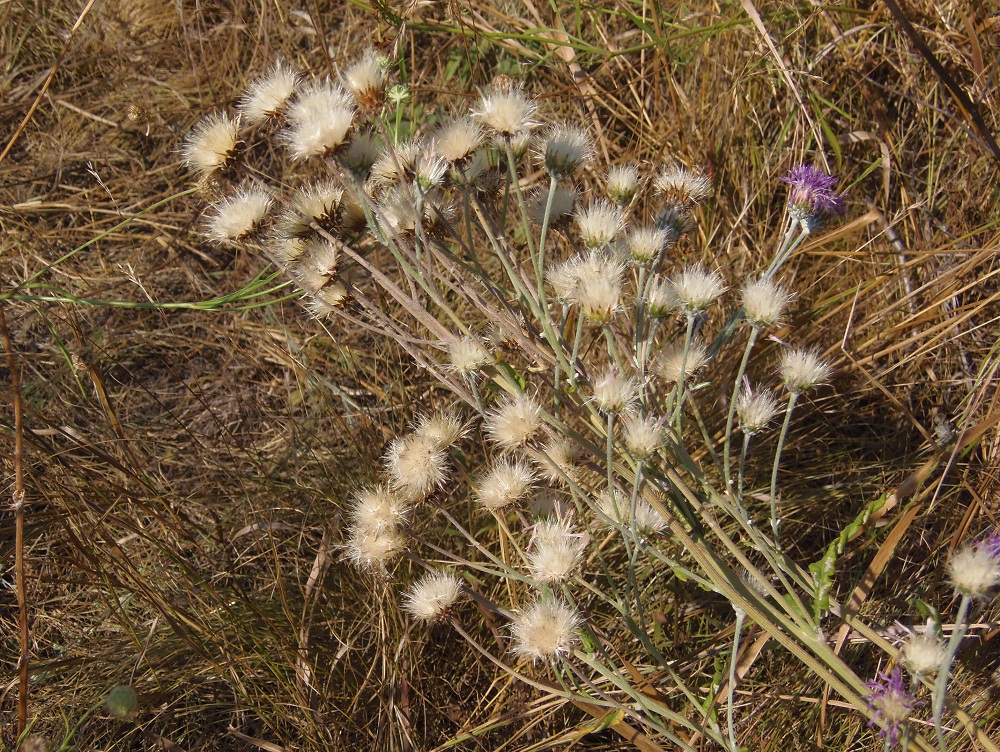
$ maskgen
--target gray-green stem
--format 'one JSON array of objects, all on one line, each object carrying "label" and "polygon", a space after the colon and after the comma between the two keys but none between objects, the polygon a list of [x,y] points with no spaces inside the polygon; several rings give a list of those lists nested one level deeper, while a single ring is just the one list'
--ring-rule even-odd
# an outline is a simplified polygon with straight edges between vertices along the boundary
[{"label": "gray-green stem", "polygon": [[945,740],[942,725],[942,717],[947,694],[947,688],[952,665],[963,638],[967,630],[966,620],[972,599],[969,595],[963,594],[960,603],[958,612],[952,634],[948,642],[946,656],[940,667],[934,686],[932,698],[932,709],[935,732],[940,752],[947,752],[947,744]]},{"label": "gray-green stem", "polygon": [[779,435],[771,476],[770,494],[771,525],[773,532],[776,551],[781,551],[781,546],[779,532],[780,522],[777,516],[777,482],[779,465],[784,443],[788,432],[795,403],[799,393],[795,391],[791,391],[781,431]]}]

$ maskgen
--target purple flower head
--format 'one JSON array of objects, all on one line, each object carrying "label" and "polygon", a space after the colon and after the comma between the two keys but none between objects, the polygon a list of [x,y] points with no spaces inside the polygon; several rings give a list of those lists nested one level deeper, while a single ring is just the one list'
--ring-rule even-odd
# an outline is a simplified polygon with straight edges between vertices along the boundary
[{"label": "purple flower head", "polygon": [[808,165],[800,165],[791,169],[788,175],[779,179],[792,187],[788,205],[790,211],[795,218],[815,224],[827,214],[843,215],[847,208],[835,188],[839,178],[827,175],[823,171]]},{"label": "purple flower head", "polygon": [[996,531],[981,541],[978,545],[979,549],[986,551],[995,559],[1000,560],[1000,531]]},{"label": "purple flower head", "polygon": [[906,721],[914,708],[924,704],[906,691],[901,670],[897,665],[888,675],[878,671],[878,679],[867,682],[867,687],[871,690],[871,694],[865,697],[869,710],[875,711],[868,726],[873,727],[881,723],[880,735],[889,741],[890,748],[898,743],[901,727]]}]

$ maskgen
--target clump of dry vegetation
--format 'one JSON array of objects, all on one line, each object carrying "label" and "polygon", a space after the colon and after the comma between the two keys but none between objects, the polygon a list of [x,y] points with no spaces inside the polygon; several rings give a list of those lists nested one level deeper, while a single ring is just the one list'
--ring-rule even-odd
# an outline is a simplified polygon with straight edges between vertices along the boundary
[{"label": "clump of dry vegetation", "polygon": [[[994,601],[996,507],[997,113],[998,19],[958,3],[873,6],[578,4],[197,5],[108,0],[76,7],[15,2],[3,6],[1,303],[5,328],[3,464],[10,498],[2,516],[5,567],[3,745],[28,749],[375,749],[874,748],[897,742],[921,748],[995,749],[996,605]],[[808,188],[843,192],[846,211],[798,234],[780,178],[802,162],[841,181]],[[367,80],[340,103],[352,110],[351,129],[324,121],[323,144],[302,130],[304,92]],[[290,102],[253,112],[242,92],[278,61],[302,77]],[[469,110],[486,137],[481,165],[446,147],[443,128]],[[784,392],[774,366],[791,343],[830,368]],[[564,123],[518,154],[510,98],[525,96],[524,119]],[[242,230],[226,215],[234,188],[267,186]],[[240,110],[243,120],[192,152],[199,121]],[[631,268],[606,248],[628,221],[647,233],[631,236]],[[560,186],[576,191],[576,215],[558,223],[553,211]],[[581,300],[579,278],[595,268],[607,296]],[[699,337],[710,362],[690,380],[652,381],[694,371]],[[354,163],[364,124],[381,150]],[[336,183],[295,203],[300,186],[331,178]],[[762,275],[789,290],[743,290]],[[629,164],[649,182],[630,195]],[[325,268],[296,268],[324,251]]]}]

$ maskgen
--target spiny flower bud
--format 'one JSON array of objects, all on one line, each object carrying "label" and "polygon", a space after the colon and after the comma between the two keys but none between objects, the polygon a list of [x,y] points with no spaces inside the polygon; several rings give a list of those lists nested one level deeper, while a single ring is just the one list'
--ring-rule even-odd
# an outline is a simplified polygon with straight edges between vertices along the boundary
[{"label": "spiny flower bud", "polygon": [[578,445],[566,438],[556,437],[545,443],[540,449],[537,461],[543,478],[551,484],[562,485],[567,484],[567,479],[576,480],[580,471],[579,462],[580,450]]},{"label": "spiny flower bud", "polygon": [[371,529],[355,525],[349,529],[348,539],[345,547],[347,559],[357,568],[365,570],[385,571],[386,565],[404,549],[406,544],[403,534],[397,527],[387,527],[379,529]]},{"label": "spiny flower bud", "polygon": [[[556,188],[552,197],[549,220],[550,227],[556,225],[573,213],[574,206],[578,193],[573,185],[560,184]],[[534,192],[527,198],[527,209],[530,220],[539,225],[543,223],[545,214],[549,199],[549,190],[546,186]]]},{"label": "spiny flower bud", "polygon": [[644,226],[636,228],[629,233],[626,243],[629,254],[633,262],[641,266],[646,266],[654,263],[660,256],[667,245],[669,235],[666,230],[655,226]]},{"label": "spiny flower bud", "polygon": [[802,222],[805,229],[809,232],[814,231],[822,222],[825,217],[830,214],[843,215],[846,210],[843,200],[835,189],[838,179],[834,176],[828,176],[823,171],[808,165],[798,165],[790,170],[789,174],[779,179],[791,187],[788,205],[789,216]]},{"label": "spiny flower bud", "polygon": [[625,444],[630,454],[637,459],[645,460],[658,452],[665,440],[664,418],[658,418],[654,415],[638,416],[625,417]]},{"label": "spiny flower bud", "polygon": [[359,490],[354,494],[353,503],[350,513],[356,528],[377,531],[394,528],[405,522],[409,509],[405,501],[385,485],[377,487]]}]

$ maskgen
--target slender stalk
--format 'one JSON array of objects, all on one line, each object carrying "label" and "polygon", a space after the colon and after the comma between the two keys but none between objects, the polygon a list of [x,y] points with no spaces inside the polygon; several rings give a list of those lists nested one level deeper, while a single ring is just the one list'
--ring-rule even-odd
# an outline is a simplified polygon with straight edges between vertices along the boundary
[{"label": "slender stalk", "polygon": [[724,478],[727,491],[731,491],[731,438],[734,421],[736,405],[742,380],[747,368],[751,352],[760,334],[760,328],[754,325],[751,330],[735,380],[728,410],[724,443]]},{"label": "slender stalk", "polygon": [[695,318],[692,314],[688,314],[683,351],[679,376],[674,388],[675,400],[672,406],[675,432],[679,440],[681,436],[683,406],[687,379],[687,362],[692,339]]},{"label": "slender stalk", "polygon": [[607,468],[608,493],[613,503],[614,497],[614,471],[613,467],[614,427],[614,412],[609,412],[607,416],[606,458]]},{"label": "slender stalk", "polygon": [[780,552],[781,548],[779,533],[780,522],[777,517],[777,479],[780,460],[785,440],[787,436],[795,403],[799,392],[792,391],[787,405],[783,425],[779,436],[771,475],[770,496],[771,522],[776,550]]},{"label": "slender stalk", "polygon": [[739,748],[736,743],[734,727],[734,698],[736,678],[736,667],[742,628],[747,613],[741,608],[734,604],[734,608],[736,615],[732,653],[730,662],[727,692],[727,723],[729,739],[732,752],[738,752]]},{"label": "slender stalk", "polygon": [[947,694],[947,688],[952,665],[962,640],[967,630],[966,620],[972,600],[971,596],[963,594],[960,603],[953,631],[948,643],[946,656],[939,669],[933,690],[932,701],[932,709],[935,732],[940,752],[947,752],[947,744],[944,736],[942,724],[942,717]]}]

